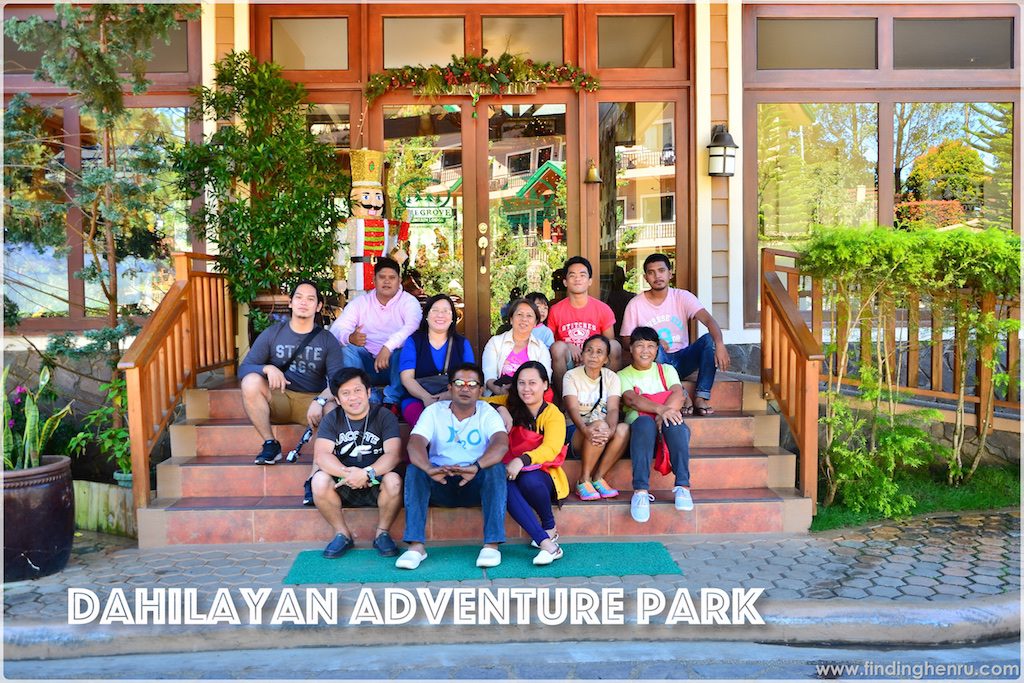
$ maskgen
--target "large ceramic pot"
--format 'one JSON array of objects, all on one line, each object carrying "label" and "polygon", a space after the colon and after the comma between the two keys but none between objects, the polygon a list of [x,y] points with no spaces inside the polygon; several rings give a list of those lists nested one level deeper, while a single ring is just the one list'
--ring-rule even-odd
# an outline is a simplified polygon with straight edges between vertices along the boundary
[{"label": "large ceramic pot", "polygon": [[65,456],[42,456],[40,466],[21,470],[3,470],[4,506],[4,582],[43,577],[61,571],[66,565],[70,557],[74,535],[74,498],[70,458]]}]

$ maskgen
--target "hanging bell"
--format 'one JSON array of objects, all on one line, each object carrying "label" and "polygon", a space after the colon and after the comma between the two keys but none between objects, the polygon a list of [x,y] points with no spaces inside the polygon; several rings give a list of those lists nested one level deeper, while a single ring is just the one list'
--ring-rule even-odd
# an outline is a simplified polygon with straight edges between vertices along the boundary
[{"label": "hanging bell", "polygon": [[589,166],[584,181],[587,184],[601,184],[603,181],[599,174],[596,164],[593,160],[589,160]]}]

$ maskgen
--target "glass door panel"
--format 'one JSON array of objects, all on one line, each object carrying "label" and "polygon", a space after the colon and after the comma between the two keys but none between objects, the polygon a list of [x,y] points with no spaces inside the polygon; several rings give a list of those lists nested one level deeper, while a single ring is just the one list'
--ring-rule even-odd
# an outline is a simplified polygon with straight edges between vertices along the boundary
[{"label": "glass door panel", "polygon": [[406,249],[410,258],[404,265],[404,288],[424,301],[429,295],[447,292],[456,302],[459,332],[465,332],[465,275],[463,261],[463,144],[460,105],[387,105],[383,108],[384,128],[384,146],[387,164],[386,181],[386,196],[391,204],[386,214],[410,222],[409,240]]},{"label": "glass door panel", "polygon": [[642,269],[643,260],[652,253],[664,253],[674,260],[676,248],[676,167],[675,104],[671,102],[616,102],[599,104],[599,138],[600,208],[601,298],[610,304],[620,324],[625,306],[633,295],[647,288]]},{"label": "glass door panel", "polygon": [[567,197],[566,192],[566,104],[536,103],[512,104],[503,102],[487,105],[487,156],[485,177],[487,181],[487,215],[493,248],[490,257],[490,329],[492,333],[502,326],[501,310],[515,289],[520,296],[539,290],[551,298],[551,275],[567,258],[566,237]]}]

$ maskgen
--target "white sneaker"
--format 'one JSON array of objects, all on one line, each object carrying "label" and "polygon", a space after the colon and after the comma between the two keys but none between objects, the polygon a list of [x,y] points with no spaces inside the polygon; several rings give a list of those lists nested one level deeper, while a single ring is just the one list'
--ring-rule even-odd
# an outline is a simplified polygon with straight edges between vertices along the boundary
[{"label": "white sneaker", "polygon": [[676,510],[685,511],[691,511],[694,507],[692,497],[688,489],[681,486],[676,486],[673,488],[674,494],[674,504]]},{"label": "white sneaker", "polygon": [[492,548],[485,547],[481,549],[476,562],[476,566],[480,568],[492,568],[498,566],[501,562],[501,554],[499,550]]},{"label": "white sneaker", "polygon": [[427,559],[427,554],[418,552],[413,550],[407,550],[397,559],[395,564],[396,568],[413,570],[417,568],[423,560]]},{"label": "white sneaker", "polygon": [[645,523],[649,521],[650,517],[650,502],[654,501],[655,497],[648,493],[635,492],[632,497],[630,507],[630,512],[633,520],[639,523]]}]

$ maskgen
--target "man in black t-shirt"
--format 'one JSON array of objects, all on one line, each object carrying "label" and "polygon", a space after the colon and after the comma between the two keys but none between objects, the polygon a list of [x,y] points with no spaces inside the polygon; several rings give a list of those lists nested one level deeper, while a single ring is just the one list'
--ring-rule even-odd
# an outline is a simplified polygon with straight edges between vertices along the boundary
[{"label": "man in black t-shirt", "polygon": [[383,556],[395,556],[398,548],[388,532],[402,505],[402,484],[400,476],[394,470],[400,461],[400,436],[397,418],[379,405],[370,403],[370,378],[364,370],[357,368],[344,368],[331,378],[330,387],[340,407],[321,420],[314,449],[314,463],[318,470],[312,477],[313,500],[318,510],[335,531],[335,536],[323,552],[324,558],[338,558],[354,545],[353,536],[344,519],[343,506],[358,507],[377,506],[379,511],[373,547]]}]

